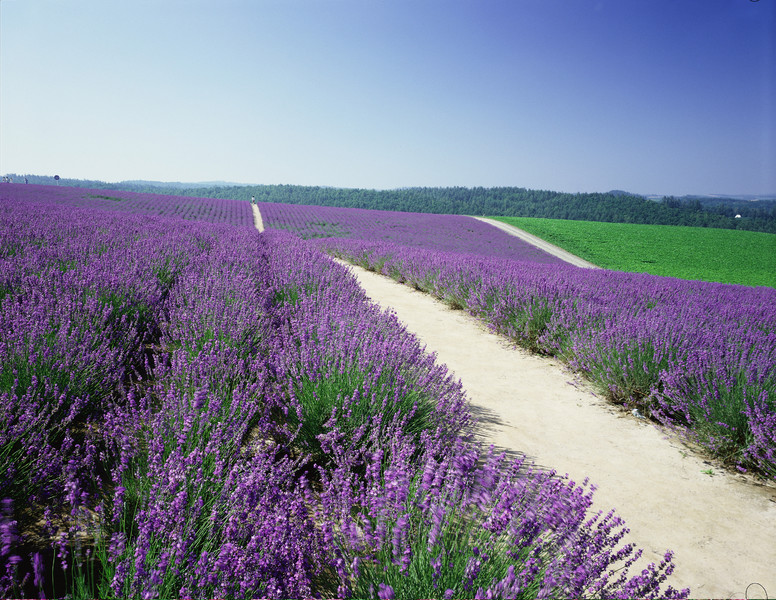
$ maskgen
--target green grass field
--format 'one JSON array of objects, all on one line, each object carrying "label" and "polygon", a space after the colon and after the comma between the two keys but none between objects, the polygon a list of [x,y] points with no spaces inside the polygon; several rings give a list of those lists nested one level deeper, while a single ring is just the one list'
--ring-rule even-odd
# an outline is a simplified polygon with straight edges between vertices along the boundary
[{"label": "green grass field", "polygon": [[603,268],[681,278],[756,286],[776,287],[776,235],[765,233],[736,230],[654,225],[646,225],[513,217],[490,217],[523,229]]}]

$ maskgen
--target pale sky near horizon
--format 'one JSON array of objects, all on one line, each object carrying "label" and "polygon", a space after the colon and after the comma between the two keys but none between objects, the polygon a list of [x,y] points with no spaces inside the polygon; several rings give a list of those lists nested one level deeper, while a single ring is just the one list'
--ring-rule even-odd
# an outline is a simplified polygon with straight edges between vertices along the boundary
[{"label": "pale sky near horizon", "polygon": [[224,181],[263,184],[277,183],[382,189],[418,186],[515,186],[573,192],[623,190],[647,194],[776,194],[776,0],[137,0],[130,2],[95,0],[0,0],[0,172],[105,180]]}]

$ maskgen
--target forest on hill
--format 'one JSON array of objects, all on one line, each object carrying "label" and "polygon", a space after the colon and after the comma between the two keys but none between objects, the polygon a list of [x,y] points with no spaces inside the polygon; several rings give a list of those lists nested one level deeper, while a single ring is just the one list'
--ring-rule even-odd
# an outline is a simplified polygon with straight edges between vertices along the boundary
[{"label": "forest on hill", "polygon": [[29,175],[12,176],[14,183],[26,181],[37,184],[55,184],[97,189],[111,189],[151,193],[248,200],[254,197],[259,202],[329,206],[423,213],[550,218],[604,222],[673,225],[735,229],[776,233],[776,199],[755,201],[726,198],[713,200],[699,197],[650,199],[620,191],[604,193],[568,193],[512,187],[418,187],[383,190],[287,185],[218,185],[132,181],[109,183],[92,180],[60,179],[55,181],[53,177]]}]

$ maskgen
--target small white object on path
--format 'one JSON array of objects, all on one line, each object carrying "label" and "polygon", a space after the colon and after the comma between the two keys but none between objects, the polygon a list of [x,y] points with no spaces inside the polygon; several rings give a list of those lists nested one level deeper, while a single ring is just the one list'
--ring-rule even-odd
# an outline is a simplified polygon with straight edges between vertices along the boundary
[{"label": "small white object on path", "polygon": [[369,297],[383,309],[392,310],[400,320],[462,383],[475,414],[482,422],[477,436],[483,443],[527,457],[540,466],[566,473],[580,483],[587,477],[597,487],[593,507],[606,513],[614,507],[631,531],[624,540],[645,550],[639,565],[660,561],[667,548],[675,551],[676,570],[667,583],[678,589],[689,587],[693,598],[743,598],[748,585],[758,583],[776,597],[776,484],[757,482],[751,477],[718,470],[714,477],[708,477],[708,463],[663,431],[596,396],[588,385],[577,381],[559,362],[516,348],[464,311],[455,311],[430,296],[358,267],[348,265]]},{"label": "small white object on path", "polygon": [[519,228],[496,220],[474,216],[473,218],[496,227],[509,234],[519,238],[558,258],[575,266],[586,268],[599,269],[600,267],[570,253],[565,250]]}]

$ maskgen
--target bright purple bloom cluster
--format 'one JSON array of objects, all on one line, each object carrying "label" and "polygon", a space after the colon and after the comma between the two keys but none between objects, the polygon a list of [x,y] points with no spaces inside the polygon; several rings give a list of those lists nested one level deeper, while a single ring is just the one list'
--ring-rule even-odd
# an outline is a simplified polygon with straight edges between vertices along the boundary
[{"label": "bright purple bloom cluster", "polygon": [[639,552],[621,542],[625,527],[613,514],[596,518],[588,514],[591,493],[582,486],[481,451],[471,439],[472,421],[462,389],[392,315],[369,303],[355,280],[312,245],[286,233],[132,213],[68,206],[66,202],[4,196],[0,205],[0,279],[3,371],[0,499],[0,594],[93,597],[316,597],[509,596],[682,597],[688,593],[661,587],[673,568],[670,554],[639,576],[627,575]]}]

